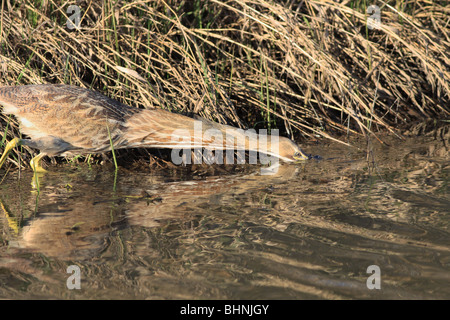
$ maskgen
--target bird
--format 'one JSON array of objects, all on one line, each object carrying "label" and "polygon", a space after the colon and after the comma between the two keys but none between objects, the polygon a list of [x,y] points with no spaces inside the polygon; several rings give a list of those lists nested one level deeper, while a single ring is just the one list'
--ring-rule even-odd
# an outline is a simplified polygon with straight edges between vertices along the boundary
[{"label": "bird", "polygon": [[5,86],[0,87],[0,103],[3,107],[3,113],[15,116],[20,124],[20,131],[30,139],[13,138],[6,146],[0,161],[0,169],[5,162],[10,151],[21,144],[41,151],[30,162],[30,166],[37,172],[45,172],[40,160],[45,156],[69,156],[104,153],[108,151],[129,148],[154,148],[187,149],[203,148],[217,150],[225,150],[229,149],[262,152],[287,162],[307,160],[311,157],[303,152],[296,143],[285,137],[279,137],[276,141],[268,140],[266,148],[262,148],[260,141],[264,136],[260,134],[250,133],[232,126],[217,123],[202,118],[200,120],[161,109],[145,109],[129,106],[93,90],[77,86],[61,84],[40,84],[36,85]]}]

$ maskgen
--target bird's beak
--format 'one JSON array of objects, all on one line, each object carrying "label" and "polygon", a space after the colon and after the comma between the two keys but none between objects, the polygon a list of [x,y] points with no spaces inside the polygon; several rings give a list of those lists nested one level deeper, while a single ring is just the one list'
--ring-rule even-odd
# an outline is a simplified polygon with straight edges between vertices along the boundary
[{"label": "bird's beak", "polygon": [[302,151],[300,149],[297,153],[300,155],[294,155],[293,158],[298,161],[301,161],[308,160],[312,157],[309,155],[308,155]]}]

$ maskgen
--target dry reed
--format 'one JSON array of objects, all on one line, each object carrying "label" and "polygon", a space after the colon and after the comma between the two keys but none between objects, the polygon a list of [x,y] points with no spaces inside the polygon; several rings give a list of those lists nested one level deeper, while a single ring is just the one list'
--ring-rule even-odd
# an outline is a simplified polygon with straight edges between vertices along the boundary
[{"label": "dry reed", "polygon": [[[336,133],[359,134],[376,134],[380,130],[388,130],[394,133],[416,121],[432,118],[447,121],[450,113],[450,6],[447,1],[374,1],[380,10],[381,25],[379,29],[370,29],[368,25],[367,1],[306,0],[302,1],[234,0],[187,1],[173,0],[109,1],[4,0],[1,7],[0,26],[0,85],[17,85],[37,83],[64,83],[91,88],[135,107],[161,108],[190,115],[196,114],[221,123],[228,123],[239,127],[280,128],[284,134],[293,138],[320,136],[336,140]],[[1,130],[4,140],[19,135],[16,121],[2,115]],[[72,12],[67,13],[68,5],[77,5],[80,10],[80,28],[70,29],[66,23],[73,18]],[[18,163],[27,153],[17,154],[9,160]]]}]

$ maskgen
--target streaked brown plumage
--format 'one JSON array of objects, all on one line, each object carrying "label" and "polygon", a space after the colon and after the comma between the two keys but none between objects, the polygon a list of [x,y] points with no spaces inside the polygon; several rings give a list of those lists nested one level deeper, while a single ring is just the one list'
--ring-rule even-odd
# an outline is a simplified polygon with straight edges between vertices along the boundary
[{"label": "streaked brown plumage", "polygon": [[[79,87],[64,85],[26,85],[28,86],[0,87],[0,105],[3,105],[3,113],[15,115],[21,124],[21,131],[32,139],[15,139],[8,144],[0,161],[0,168],[6,160],[7,153],[16,145],[23,144],[40,150],[41,154],[32,160],[32,166],[42,170],[38,163],[43,156],[62,156],[105,152],[111,150],[111,140],[115,149],[142,147],[163,148],[194,148],[201,147],[215,149],[237,148],[234,138],[243,138],[245,142],[245,150],[261,151],[252,144],[257,137],[243,137],[242,130],[201,119],[202,133],[212,129],[223,134],[224,139],[218,143],[215,139],[196,135],[194,131],[196,120],[188,117],[158,109],[140,109],[130,107],[94,91]],[[286,138],[279,137],[276,156],[286,161],[309,159],[295,143]],[[183,145],[173,141],[178,139],[184,141]],[[231,136],[226,136],[225,132],[234,132]]]}]

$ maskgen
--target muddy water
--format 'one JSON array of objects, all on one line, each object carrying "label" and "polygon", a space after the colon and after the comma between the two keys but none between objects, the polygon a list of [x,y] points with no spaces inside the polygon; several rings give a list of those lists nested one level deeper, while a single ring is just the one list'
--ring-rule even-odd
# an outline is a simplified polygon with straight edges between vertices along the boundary
[{"label": "muddy water", "polygon": [[[338,144],[310,145],[305,147],[307,152],[322,155],[323,161],[312,160],[303,165],[282,165],[274,175],[260,175],[260,168],[254,166],[212,173],[183,169],[167,171],[131,171],[121,168],[116,176],[111,167],[65,166],[53,167],[39,181],[39,192],[30,171],[8,172],[0,185],[0,298],[132,299],[373,299],[450,298],[450,213],[448,141],[431,137],[401,139],[385,138],[391,146],[383,146],[378,143],[353,142],[359,149]],[[68,290],[67,266],[79,266],[81,289]],[[380,273],[367,273],[367,267],[377,265]],[[368,277],[370,285],[380,284],[380,289],[368,289]]]}]

